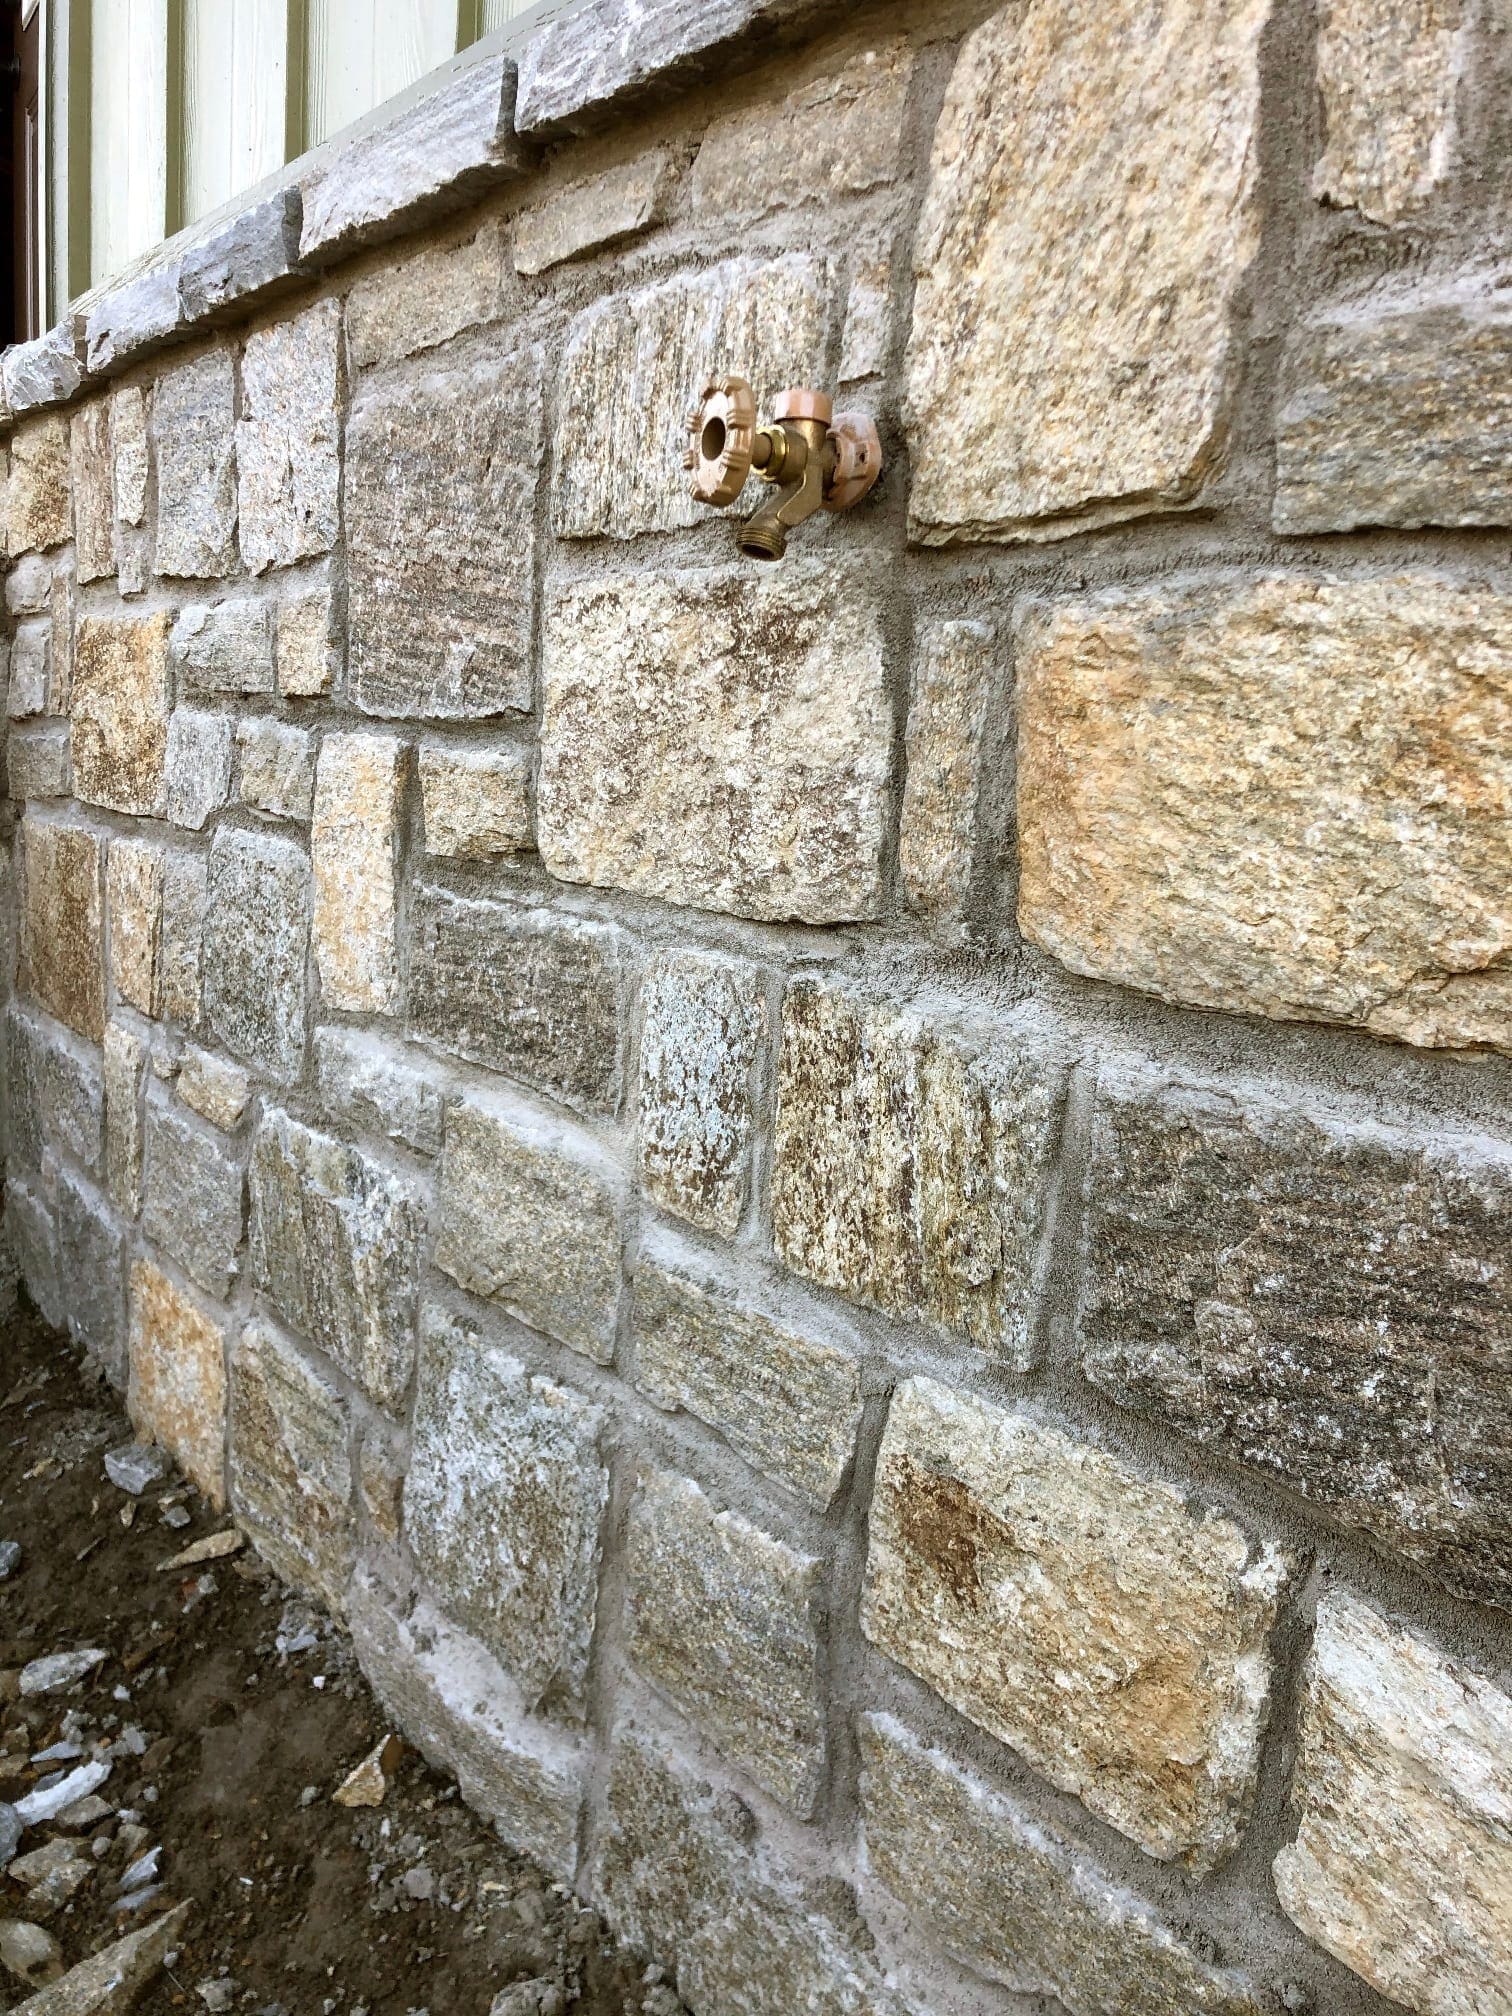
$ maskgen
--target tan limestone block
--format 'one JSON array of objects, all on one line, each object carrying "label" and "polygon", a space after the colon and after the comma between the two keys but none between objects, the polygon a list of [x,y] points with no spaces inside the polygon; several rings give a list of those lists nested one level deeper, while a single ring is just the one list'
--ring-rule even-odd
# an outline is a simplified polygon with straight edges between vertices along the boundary
[{"label": "tan limestone block", "polygon": [[28,813],[20,826],[24,868],[20,925],[20,988],[30,993],[53,1015],[83,1036],[99,1041],[105,1024],[101,882],[101,844],[98,836],[79,826]]},{"label": "tan limestone block", "polygon": [[1419,1045],[1512,1047],[1512,823],[1512,606],[1505,596],[1422,572],[1375,579],[1275,576],[1115,591],[1079,603],[1031,607],[1018,631],[1020,924],[1025,936],[1078,972],[1198,1007],[1350,1024]]},{"label": "tan limestone block", "polygon": [[117,389],[112,395],[110,427],[114,508],[121,525],[136,527],[142,524],[146,510],[149,467],[146,398],[142,387],[133,385]]},{"label": "tan limestone block", "polygon": [[106,900],[109,928],[111,981],[118,996],[148,1016],[157,1012],[156,986],[163,911],[164,862],[162,849],[154,842],[118,836],[109,847],[106,870]]},{"label": "tan limestone block", "polygon": [[555,189],[546,200],[521,212],[514,223],[513,261],[517,273],[533,277],[561,263],[616,242],[661,221],[675,176],[675,163],[668,149],[657,148],[645,155]]},{"label": "tan limestone block", "polygon": [[463,244],[429,245],[401,261],[385,255],[381,267],[355,282],[347,302],[347,345],[351,367],[356,370],[402,358],[443,344],[462,331],[495,318],[499,311],[502,259],[499,225],[488,222]]},{"label": "tan limestone block", "polygon": [[166,611],[143,617],[86,616],[79,621],[74,664],[72,700],[72,753],[76,795],[82,800],[122,812],[161,816],[166,807],[166,761],[171,690],[167,647],[171,621]]},{"label": "tan limestone block", "polygon": [[906,421],[914,460],[909,529],[919,541],[1047,539],[1192,501],[1225,460],[1228,411],[1238,359],[1231,319],[1258,241],[1257,169],[1258,51],[1271,0],[1175,0],[1153,12],[1142,0],[1015,0],[996,12],[964,42],[940,117],[915,255],[918,279],[907,367]]},{"label": "tan limestone block", "polygon": [[70,461],[74,508],[76,578],[83,584],[115,573],[113,476],[110,440],[110,402],[102,397],[79,408],[73,413],[70,426]]},{"label": "tan limestone block", "polygon": [[12,556],[35,550],[46,550],[68,541],[73,529],[68,428],[62,416],[47,416],[19,427],[10,442],[10,473],[6,496],[6,548]]},{"label": "tan limestone block", "polygon": [[335,649],[331,632],[331,603],[329,593],[317,593],[292,600],[279,608],[276,623],[278,690],[286,698],[319,696],[329,691],[335,678]]},{"label": "tan limestone block", "polygon": [[1469,11],[1464,0],[1320,0],[1317,69],[1326,144],[1312,175],[1314,195],[1340,207],[1352,207],[1378,222],[1395,223],[1416,208],[1448,174],[1456,135],[1455,98],[1463,63]]},{"label": "tan limestone block", "polygon": [[871,1642],[934,1686],[946,1700],[1154,1857],[1206,1871],[1234,1849],[1252,1801],[1272,1672],[1267,1643],[1288,1566],[1272,1547],[1256,1547],[1231,1520],[1192,1512],[1180,1487],[1148,1481],[1113,1456],[1049,1426],[926,1378],[910,1380],[895,1397],[884,1437],[873,1498],[862,1624]]},{"label": "tan limestone block", "polygon": [[398,1005],[398,977],[396,939],[398,813],[406,748],[397,737],[359,732],[326,735],[317,765],[311,841],[313,880],[313,933],[323,998],[328,1006],[382,1013]]},{"label": "tan limestone block", "polygon": [[187,1106],[218,1128],[231,1132],[238,1124],[250,1102],[252,1086],[249,1074],[242,1068],[191,1044],[186,1049],[181,1063],[178,1081],[179,1096]]},{"label": "tan limestone block", "polygon": [[529,752],[521,748],[475,749],[428,744],[420,749],[418,766],[422,797],[425,851],[430,855],[485,860],[529,849],[532,842]]},{"label": "tan limestone block", "polygon": [[166,1447],[193,1483],[219,1508],[226,1503],[224,1479],[226,1424],[225,1334],[222,1328],[150,1261],[138,1260],[131,1269],[128,1407],[137,1433]]}]

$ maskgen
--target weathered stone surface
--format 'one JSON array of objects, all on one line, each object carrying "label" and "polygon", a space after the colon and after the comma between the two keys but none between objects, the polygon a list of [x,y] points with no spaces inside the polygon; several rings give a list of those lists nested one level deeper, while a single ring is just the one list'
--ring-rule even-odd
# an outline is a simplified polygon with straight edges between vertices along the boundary
[{"label": "weathered stone surface", "polygon": [[522,851],[532,846],[529,752],[522,748],[473,749],[426,743],[419,752],[419,773],[422,793],[425,851],[432,855],[484,860]]},{"label": "weathered stone surface", "polygon": [[540,852],[550,872],[564,880],[616,887],[759,919],[831,923],[877,916],[883,905],[882,859],[890,807],[891,708],[885,692],[885,647],[869,571],[833,562],[789,562],[779,570],[737,569],[613,576],[556,587],[548,606],[537,814]]},{"label": "weathered stone surface", "polygon": [[1512,1267],[1507,1258],[1512,1209],[1512,1148],[1480,1137],[1422,1138],[1370,1122],[1343,1120],[1214,1085],[1174,1082],[1154,1066],[1103,1070],[1093,1127],[1088,1244],[1078,1339],[1087,1376],[1121,1403],[1150,1413],[1326,1507],[1472,1599],[1512,1606]]},{"label": "weathered stone surface", "polygon": [[680,1998],[703,2016],[793,2016],[796,2011],[823,2012],[823,2016],[904,2016],[904,2004],[889,1989],[859,1927],[825,1914],[800,1879],[751,1842],[731,1801],[680,1767],[659,1743],[621,1726],[611,1746],[605,1823],[597,1839],[592,1891],[618,1936],[671,1972]]},{"label": "weathered stone surface", "polygon": [[779,1257],[802,1274],[903,1318],[938,1324],[1020,1369],[1030,1365],[1047,1198],[1067,1080],[1066,1066],[1035,1031],[998,1023],[989,1036],[812,981],[790,983],[784,1001],[771,1191],[774,1240]]},{"label": "weathered stone surface", "polygon": [[1478,296],[1459,289],[1422,290],[1384,305],[1302,322],[1293,334],[1283,365],[1283,395],[1276,425],[1277,478],[1272,522],[1283,532],[1334,531],[1369,525],[1507,525],[1512,517],[1512,295]]},{"label": "weathered stone surface", "polygon": [[51,416],[19,426],[10,440],[10,471],[6,494],[6,546],[12,556],[50,549],[66,542],[72,536],[72,512],[68,426],[63,417]]},{"label": "weathered stone surface", "polygon": [[68,797],[72,789],[72,776],[69,731],[64,723],[55,723],[12,732],[8,740],[6,755],[10,798],[20,803],[35,799]]},{"label": "weathered stone surface", "polygon": [[1301,1929],[1390,1999],[1429,2016],[1504,2016],[1512,1995],[1512,1698],[1414,1633],[1394,1628],[1366,1603],[1343,1591],[1324,1598],[1307,1670],[1294,1798],[1302,1813],[1298,1837],[1275,1858],[1275,1880],[1281,1904]]},{"label": "weathered stone surface", "polygon": [[346,302],[347,355],[354,370],[392,361],[441,345],[465,329],[495,319],[499,312],[502,275],[502,251],[498,224],[489,221],[461,244],[428,245],[404,260],[388,261],[356,282]]},{"label": "weathered stone surface", "polygon": [[341,304],[329,299],[247,337],[242,360],[242,416],[236,428],[241,553],[248,570],[255,574],[329,551],[340,530],[340,464],[339,441]]},{"label": "weathered stone surface", "polygon": [[680,275],[643,290],[602,300],[579,315],[571,326],[561,376],[553,509],[555,529],[562,536],[632,538],[647,531],[686,528],[706,521],[707,511],[691,498],[682,465],[689,401],[736,357],[766,413],[772,397],[787,385],[819,383],[824,373],[834,276],[827,262],[802,255],[770,261],[747,258]]},{"label": "weathered stone surface", "polygon": [[255,1282],[290,1325],[317,1344],[381,1406],[397,1414],[407,1391],[414,1362],[420,1254],[425,1228],[425,1205],[415,1186],[353,1147],[304,1126],[276,1109],[265,1112],[254,1143],[250,1173],[252,1197],[251,1257]]},{"label": "weathered stone surface", "polygon": [[714,1277],[705,1262],[660,1242],[637,1260],[633,1317],[637,1383],[660,1407],[686,1410],[717,1430],[746,1461],[823,1509],[831,1502],[849,1466],[861,1417],[860,1365],[854,1351],[818,1330],[765,1311]]},{"label": "weathered stone surface", "polygon": [[533,610],[534,500],[541,472],[543,415],[540,353],[529,350],[399,387],[375,390],[354,410],[347,429],[346,491],[351,679],[354,696],[363,710],[380,715],[474,718],[530,707],[530,640]]},{"label": "weathered stone surface", "polygon": [[1226,459],[1228,412],[1239,361],[1231,319],[1260,235],[1256,187],[1260,40],[1270,0],[1179,0],[1152,16],[1142,0],[1071,0],[1071,4],[1000,7],[963,45],[941,114],[915,252],[917,283],[907,369],[906,419],[912,454],[910,532],[920,541],[1046,539],[1189,502]]},{"label": "weathered stone surface", "polygon": [[969,893],[976,852],[984,743],[990,703],[994,698],[995,631],[988,623],[970,619],[932,624],[922,633],[906,733],[907,774],[902,803],[899,866],[910,908],[943,922],[959,920]]},{"label": "weathered stone surface", "polygon": [[20,826],[23,865],[20,928],[20,986],[60,1020],[84,1036],[99,1041],[105,1022],[101,902],[101,845],[97,836],[83,828],[29,811]]},{"label": "weathered stone surface", "polygon": [[626,1547],[628,1654],[635,1666],[731,1761],[745,1769],[772,1796],[803,1817],[812,1813],[824,1766],[824,1731],[816,1615],[820,1565],[731,1511],[718,1509],[695,1483],[667,1472],[650,1471],[639,1482],[629,1518]]},{"label": "weathered stone surface", "polygon": [[1289,575],[1112,592],[1080,603],[1031,607],[1018,634],[1020,922],[1026,936],[1076,970],[1199,1007],[1353,1024],[1418,1045],[1512,1044],[1512,918],[1507,917],[1508,825],[1502,809],[1512,791],[1512,606],[1505,597],[1418,572],[1347,581]]},{"label": "weathered stone surface", "polygon": [[252,1088],[249,1073],[193,1044],[186,1046],[181,1060],[177,1084],[180,1099],[195,1112],[222,1131],[230,1131],[238,1125],[249,1103]]},{"label": "weathered stone surface", "polygon": [[141,1205],[143,1146],[141,1092],[147,1060],[147,1045],[140,1035],[126,1022],[117,1020],[106,1026],[103,1042],[103,1068],[106,1180],[113,1203],[129,1217],[135,1217]]},{"label": "weathered stone surface", "polygon": [[166,814],[171,823],[197,831],[225,804],[230,791],[233,723],[229,714],[178,707],[169,718],[165,761],[166,783]]},{"label": "weathered stone surface", "polygon": [[11,648],[6,710],[10,718],[16,720],[31,718],[48,711],[51,647],[50,624],[42,621],[19,625]]},{"label": "weathered stone surface", "polygon": [[66,563],[55,567],[52,594],[47,712],[54,717],[66,716],[70,712],[72,696],[77,608],[77,592],[71,569]]},{"label": "weathered stone surface", "polygon": [[76,578],[81,585],[114,574],[114,509],[109,400],[101,397],[75,410],[70,421],[70,462],[73,499]]},{"label": "weathered stone surface", "polygon": [[881,1451],[872,1507],[862,1624],[872,1643],[932,1684],[946,1700],[1159,1860],[1179,1859],[1198,1872],[1214,1867],[1236,1844],[1252,1800],[1270,1682],[1267,1642],[1287,1570],[1274,1548],[1254,1546],[1226,1516],[1194,1514],[1179,1486],[1148,1481],[1111,1455],[1051,1427],[925,1378],[915,1378],[894,1397]]},{"label": "weathered stone surface", "polygon": [[86,616],[79,620],[72,681],[72,757],[77,797],[119,812],[162,815],[166,800],[165,768],[171,691],[167,649],[170,619],[164,611],[147,617]]},{"label": "weathered stone surface", "polygon": [[739,1223],[748,1187],[753,1127],[752,1075],[766,1023],[760,976],[752,969],[693,953],[672,952],[657,958],[644,985],[641,1045],[639,1163],[642,1186],[658,1204],[697,1225],[732,1237]]},{"label": "weathered stone surface", "polygon": [[178,292],[183,313],[190,322],[206,323],[300,277],[299,246],[302,223],[302,199],[298,188],[285,188],[246,208],[184,254],[178,267]]},{"label": "weathered stone surface", "polygon": [[14,416],[47,407],[66,404],[76,395],[85,377],[86,342],[83,318],[70,315],[40,336],[6,348],[3,359],[3,400]]},{"label": "weathered stone surface", "polygon": [[408,1466],[407,1442],[397,1433],[370,1425],[364,1432],[358,1450],[357,1485],[361,1510],[371,1534],[383,1545],[396,1546],[401,1538],[403,1489]]},{"label": "weathered stone surface", "polygon": [[178,675],[181,697],[201,698],[229,694],[272,694],[274,682],[271,619],[266,605],[250,600],[232,600],[209,607],[194,605],[185,608],[174,625],[169,641],[169,655]]},{"label": "weathered stone surface", "polygon": [[708,222],[811,203],[827,203],[888,184],[897,176],[913,62],[908,44],[895,40],[859,50],[838,63],[833,49],[823,48],[802,64],[798,82],[774,103],[770,99],[715,122],[703,138],[690,178],[693,217]]},{"label": "weathered stone surface", "polygon": [[1411,213],[1448,173],[1456,133],[1455,98],[1463,68],[1469,11],[1461,0],[1324,0],[1319,9],[1317,80],[1322,102],[1326,147],[1314,169],[1313,190],[1318,199],[1354,209],[1380,222],[1394,223]]},{"label": "weathered stone surface", "polygon": [[667,148],[657,148],[634,159],[554,189],[545,200],[521,212],[514,221],[513,262],[517,273],[534,277],[556,265],[616,243],[661,221],[675,176],[675,163]]},{"label": "weathered stone surface", "polygon": [[6,1018],[7,1089],[9,1102],[9,1147],[11,1164],[38,1174],[50,1165],[50,1155],[66,1154],[95,1176],[102,1170],[103,1084],[98,1054],[43,1026],[12,1003]]},{"label": "weathered stone surface", "polygon": [[266,833],[229,829],[221,825],[211,846],[204,920],[203,1003],[207,1023],[233,1054],[284,1083],[296,1078],[303,1062],[306,1021],[306,964],[310,911],[310,866],[303,852],[290,841]]},{"label": "weathered stone surface", "polygon": [[188,1477],[217,1507],[226,1504],[224,1480],[226,1417],[225,1336],[222,1328],[150,1261],[138,1260],[131,1269],[128,1406],[137,1434],[168,1449]]},{"label": "weathered stone surface", "polygon": [[4,585],[5,607],[14,616],[45,614],[50,610],[53,578],[53,565],[43,554],[29,553],[17,560],[5,575]]},{"label": "weathered stone surface", "polygon": [[542,1088],[572,1107],[589,1112],[613,1112],[618,1099],[622,1040],[621,976],[625,958],[620,934],[614,927],[569,917],[555,911],[458,897],[444,890],[417,889],[411,903],[410,1014],[412,1029],[458,1054]]},{"label": "weathered stone surface", "polygon": [[574,1129],[525,1118],[498,1099],[479,1094],[453,1100],[447,1105],[437,1208],[435,1264],[471,1292],[493,1299],[522,1321],[603,1364],[612,1358],[620,1288],[621,1200],[614,1168],[591,1140]]},{"label": "weathered stone surface", "polygon": [[843,383],[876,376],[886,368],[892,350],[894,271],[890,250],[884,245],[862,245],[852,253],[850,284],[842,339],[839,375]]},{"label": "weathered stone surface", "polygon": [[160,378],[154,392],[151,429],[157,470],[158,510],[155,567],[158,574],[172,577],[220,578],[231,572],[235,563],[236,480],[235,471],[234,366],[231,351],[219,345],[190,362],[173,367]]},{"label": "weathered stone surface", "polygon": [[398,1006],[399,983],[396,932],[400,795],[406,758],[405,744],[389,734],[326,733],[316,771],[311,838],[314,946],[324,1004],[337,1009],[386,1013]]},{"label": "weathered stone surface", "polygon": [[526,171],[531,155],[517,142],[512,116],[516,71],[512,60],[496,56],[470,66],[399,115],[341,148],[329,166],[303,188],[302,258],[324,264],[360,245],[382,242],[432,217],[465,207],[483,192]]},{"label": "weathered stone surface", "polygon": [[861,1717],[862,1801],[869,1869],[966,1964],[1019,1994],[1052,1995],[1073,2016],[1255,2016],[1270,2006],[1243,1977],[1201,1960],[1142,1900],[1115,1886],[1083,1853],[885,1714]]},{"label": "weathered stone surface", "polygon": [[[202,970],[209,897],[209,873],[205,854],[171,849],[164,855],[155,1013],[192,1029],[199,1021],[202,1008]],[[251,874],[223,873],[217,880],[217,893],[256,899],[260,906],[267,893],[263,881]],[[229,947],[240,948],[241,943],[234,920],[217,918],[211,951],[218,954]],[[229,978],[220,984],[226,989],[227,1020],[242,1028],[240,1013],[231,1003],[237,982]],[[282,959],[287,954],[281,929],[269,939],[275,958]],[[247,928],[257,930],[269,913],[260,907]],[[243,961],[250,961],[251,952],[244,952]],[[302,964],[295,970],[302,979]]]},{"label": "weathered stone surface", "polygon": [[277,622],[278,691],[286,698],[315,697],[330,691],[336,675],[336,644],[332,634],[331,600],[328,593],[317,593],[292,600],[279,607]]},{"label": "weathered stone surface", "polygon": [[601,1526],[608,1498],[609,1474],[600,1454],[602,1411],[547,1378],[528,1376],[523,1366],[443,1311],[426,1311],[403,1517],[410,1546],[441,1607],[494,1654],[518,1686],[526,1706],[580,1721],[586,1715],[585,1682],[594,1619]]},{"label": "weathered stone surface", "polygon": [[86,325],[87,363],[91,372],[112,373],[169,343],[183,331],[187,323],[178,294],[178,261],[169,259],[156,264],[138,276],[108,288],[91,306]]},{"label": "weathered stone surface", "polygon": [[56,1209],[60,1274],[67,1286],[68,1330],[71,1337],[96,1357],[112,1377],[121,1380],[125,1369],[124,1327],[125,1235],[105,1204],[90,1188],[64,1170],[58,1175]]},{"label": "weathered stone surface", "polygon": [[240,796],[244,803],[273,817],[307,823],[311,815],[315,777],[314,741],[309,732],[263,716],[239,721],[236,735],[240,775]]},{"label": "weathered stone surface", "polygon": [[67,1310],[59,1275],[56,1224],[51,1207],[38,1190],[12,1175],[6,1184],[4,1226],[7,1243],[15,1258],[19,1274],[44,1320],[58,1329],[66,1322]]},{"label": "weathered stone surface", "polygon": [[442,1096],[439,1070],[426,1059],[370,1032],[337,1027],[316,1030],[314,1042],[315,1067],[320,1097],[334,1122],[353,1131],[378,1133],[432,1157],[440,1153],[442,1142]]},{"label": "weathered stone surface", "polygon": [[359,1568],[352,1582],[349,1620],[359,1661],[372,1687],[395,1721],[435,1767],[455,1775],[467,1802],[486,1817],[512,1846],[567,1883],[574,1875],[584,1760],[560,1731],[523,1718],[516,1690],[492,1658],[423,1599],[406,1620],[367,1570]]},{"label": "weathered stone surface", "polygon": [[149,451],[145,392],[141,386],[120,387],[112,393],[110,425],[114,503],[117,518],[126,526],[140,526],[145,516],[149,475]]},{"label": "weathered stone surface", "polygon": [[106,866],[106,901],[109,924],[111,982],[119,998],[149,1016],[158,1012],[157,983],[162,927],[164,867],[163,850],[153,842],[119,835],[111,841]]},{"label": "weathered stone surface", "polygon": [[312,1590],[339,1611],[351,1569],[353,1547],[351,1467],[345,1402],[334,1386],[268,1323],[256,1319],[240,1332],[230,1356],[229,1472],[232,1507],[276,1572],[297,1586]]},{"label": "weathered stone surface", "polygon": [[243,1234],[245,1187],[244,1172],[223,1138],[162,1101],[149,1099],[146,1109],[143,1227],[148,1237],[180,1265],[196,1284],[217,1299],[225,1299],[239,1272],[238,1254]]}]

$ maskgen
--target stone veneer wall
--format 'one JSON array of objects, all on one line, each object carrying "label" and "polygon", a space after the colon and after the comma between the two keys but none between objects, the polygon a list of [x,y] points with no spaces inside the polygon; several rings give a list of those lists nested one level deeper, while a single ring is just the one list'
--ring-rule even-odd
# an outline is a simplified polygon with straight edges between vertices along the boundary
[{"label": "stone veneer wall", "polygon": [[[1512,356],[1512,24],[1499,0],[1075,0],[864,7],[805,0],[603,0],[433,97],[7,357],[10,889],[7,1228],[32,1294],[125,1384],[133,1412],[286,1574],[346,1614],[377,1689],[485,1813],[667,1966],[698,2016],[1222,2012],[1512,2012]],[[766,393],[810,379],[879,414],[891,459],[867,507],[802,529],[780,569],[746,564],[681,489],[681,415],[709,371],[736,368]]]}]

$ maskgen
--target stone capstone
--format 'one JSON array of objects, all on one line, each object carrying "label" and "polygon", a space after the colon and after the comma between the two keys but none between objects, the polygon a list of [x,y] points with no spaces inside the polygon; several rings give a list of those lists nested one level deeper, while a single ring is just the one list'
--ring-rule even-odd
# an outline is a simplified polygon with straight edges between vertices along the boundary
[{"label": "stone capstone", "polygon": [[229,1471],[232,1508],[276,1573],[299,1588],[312,1590],[339,1613],[352,1564],[352,1479],[346,1404],[333,1384],[268,1323],[255,1319],[241,1331],[230,1354]]},{"label": "stone capstone", "polygon": [[225,1339],[223,1329],[151,1261],[139,1259],[131,1269],[128,1408],[138,1436],[166,1447],[187,1476],[218,1508],[226,1503],[224,1480],[226,1421]]},{"label": "stone capstone", "polygon": [[84,317],[71,315],[35,339],[13,343],[5,350],[3,360],[3,400],[14,416],[50,406],[65,404],[75,396],[84,380],[87,350]]},{"label": "stone capstone", "polygon": [[222,1136],[163,1102],[149,1099],[146,1106],[143,1229],[199,1286],[216,1299],[225,1299],[239,1272],[238,1256],[244,1225],[245,1180],[242,1168]]},{"label": "stone capstone", "polygon": [[290,841],[265,833],[220,825],[210,848],[204,915],[203,997],[206,1022],[231,1053],[285,1084],[298,1076],[304,1057],[306,1018],[306,963],[310,909],[309,863],[303,852]]},{"label": "stone capstone", "polygon": [[239,212],[206,238],[183,254],[178,266],[178,292],[185,319],[199,325],[220,318],[300,278],[303,270],[298,262],[303,209],[298,188],[284,188]]},{"label": "stone capstone", "polygon": [[158,505],[155,571],[165,577],[224,578],[235,567],[236,481],[234,362],[228,348],[218,345],[191,361],[173,366],[158,379],[153,396],[151,432],[156,457]]},{"label": "stone capstone", "polygon": [[171,257],[158,259],[136,277],[109,286],[94,300],[86,322],[87,361],[90,372],[113,374],[173,342],[185,328],[185,317],[178,287],[178,261]]},{"label": "stone capstone", "polygon": [[73,658],[71,750],[76,794],[83,801],[120,812],[162,816],[166,806],[166,763],[171,686],[168,658],[169,616],[161,612],[146,617],[84,616],[79,622]]},{"label": "stone capstone", "polygon": [[323,1003],[330,1008],[376,1013],[390,1012],[397,1006],[399,986],[397,940],[399,814],[406,755],[405,745],[393,736],[361,733],[326,733],[316,769],[311,836],[313,883],[313,937]]},{"label": "stone capstone", "polygon": [[21,822],[20,987],[58,1019],[83,1036],[98,1042],[105,1023],[100,838],[84,827],[29,811]]},{"label": "stone capstone", "polygon": [[322,300],[300,314],[249,335],[243,348],[241,417],[236,428],[241,553],[253,575],[329,551],[340,530],[340,486],[339,413],[342,394],[340,302]]},{"label": "stone capstone", "polygon": [[641,1044],[639,1167],[643,1187],[656,1202],[689,1222],[730,1237],[738,1227],[747,1191],[753,1129],[752,1076],[766,1023],[759,975],[753,970],[696,954],[678,952],[659,956],[644,983]]},{"label": "stone capstone", "polygon": [[1462,0],[1320,0],[1316,65],[1326,144],[1313,172],[1313,192],[1319,199],[1390,225],[1410,215],[1449,173],[1456,134],[1456,95],[1463,71],[1470,11]]}]

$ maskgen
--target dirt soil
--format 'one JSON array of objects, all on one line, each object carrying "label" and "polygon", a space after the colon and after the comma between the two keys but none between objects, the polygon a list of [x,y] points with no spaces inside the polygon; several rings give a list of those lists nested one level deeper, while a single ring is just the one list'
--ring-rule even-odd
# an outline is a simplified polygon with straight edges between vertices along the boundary
[{"label": "dirt soil", "polygon": [[[331,1796],[389,1729],[340,1632],[321,1611],[287,1591],[249,1549],[197,1566],[164,1571],[165,1560],[230,1525],[170,1471],[137,1497],[108,1480],[102,1458],[133,1438],[119,1401],[67,1341],[24,1313],[0,1332],[0,1543],[19,1542],[20,1561],[0,1584],[0,1802],[14,1803],[57,1774],[98,1759],[111,1771],[90,1804],[28,1829],[0,1889],[0,1962],[16,1947],[15,1921],[42,1927],[55,1943],[54,1975],[182,1900],[193,1900],[184,1938],[138,2011],[244,2011],[285,2016],[680,2016],[682,2006],[656,1970],[613,1948],[596,1916],[506,1848],[413,1751],[403,1751],[380,1807],[348,1810]],[[103,1650],[103,1662],[62,1691],[21,1696],[20,1670],[47,1654]],[[0,2010],[21,2003],[49,1970],[24,1977],[0,1963]]]}]

